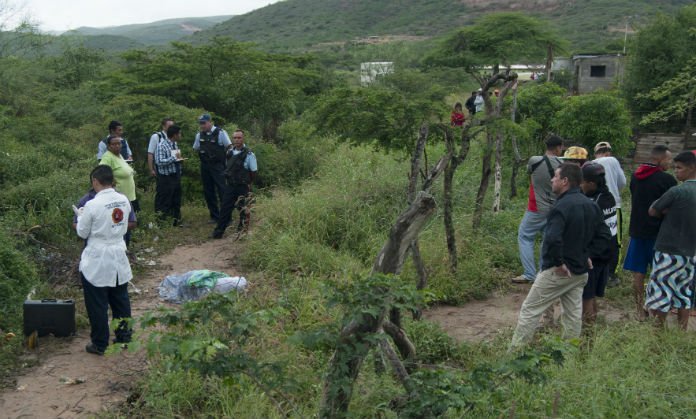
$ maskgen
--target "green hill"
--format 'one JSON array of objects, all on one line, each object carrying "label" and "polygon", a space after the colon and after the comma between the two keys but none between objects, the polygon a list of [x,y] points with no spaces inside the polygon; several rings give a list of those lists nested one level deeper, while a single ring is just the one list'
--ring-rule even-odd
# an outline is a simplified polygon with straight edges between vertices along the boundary
[{"label": "green hill", "polygon": [[242,41],[253,41],[268,50],[302,50],[322,44],[355,40],[367,43],[405,39],[404,36],[430,37],[446,33],[457,27],[474,22],[476,18],[486,13],[501,11],[522,11],[547,19],[565,37],[570,41],[574,50],[592,50],[603,46],[613,39],[622,39],[627,19],[634,28],[657,13],[672,13],[683,5],[692,4],[691,0],[437,0],[395,0],[383,1],[361,0],[285,0],[233,18],[194,35],[194,41],[203,42],[215,36],[225,36]]},{"label": "green hill", "polygon": [[227,20],[232,16],[226,15],[221,16],[198,17],[171,19],[142,24],[134,24],[102,28],[86,27],[82,27],[69,31],[64,35],[101,36],[109,35],[129,38],[135,42],[146,45],[159,45],[168,43],[202,30],[210,28],[219,23]]}]

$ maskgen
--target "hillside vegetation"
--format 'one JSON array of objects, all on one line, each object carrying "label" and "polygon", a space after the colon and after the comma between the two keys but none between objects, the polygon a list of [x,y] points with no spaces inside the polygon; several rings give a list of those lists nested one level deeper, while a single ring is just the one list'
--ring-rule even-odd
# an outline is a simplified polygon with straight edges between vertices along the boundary
[{"label": "hillside vegetation", "polygon": [[[129,250],[136,256],[203,239],[210,230],[202,196],[199,163],[191,148],[199,114],[210,111],[217,126],[245,131],[245,141],[260,161],[250,231],[240,243],[234,269],[248,278],[251,285],[245,294],[218,294],[175,308],[156,308],[135,320],[138,336],[128,349],[147,348],[148,370],[133,381],[132,396],[101,417],[280,418],[315,418],[326,401],[352,390],[342,414],[324,416],[347,418],[481,418],[692,417],[696,400],[688,395],[689,367],[696,359],[694,334],[671,329],[662,331],[628,318],[612,323],[602,319],[579,339],[563,341],[554,330],[542,335],[523,351],[509,354],[510,330],[498,330],[492,342],[458,343],[436,324],[418,318],[419,313],[436,304],[462,305],[510,289],[509,278],[519,273],[517,229],[527,205],[528,180],[523,161],[543,151],[543,141],[551,131],[591,149],[598,141],[610,141],[619,157],[630,152],[631,115],[628,102],[634,99],[622,88],[573,97],[560,84],[538,80],[518,83],[513,74],[495,77],[477,72],[482,62],[544,58],[547,41],[561,41],[565,32],[531,31],[545,24],[527,13],[493,13],[423,49],[424,43],[369,45],[347,54],[271,53],[261,39],[260,46],[218,38],[200,44],[174,43],[168,48],[131,49],[116,59],[95,50],[56,43],[57,54],[0,55],[0,327],[0,384],[16,388],[11,378],[24,369],[21,304],[30,291],[38,298],[81,296],[75,266],[84,245],[71,228],[71,206],[87,190],[97,144],[112,119],[121,121],[133,152],[138,197],[142,208]],[[154,179],[146,174],[146,142],[165,115],[182,125],[182,152],[189,157],[183,170],[184,228],[160,221],[153,212]],[[696,6],[691,4],[672,16],[656,18],[635,39],[636,51],[650,52],[649,45],[664,43],[665,58],[625,74],[646,93],[666,83],[679,85],[682,68],[690,64],[696,38],[685,36],[696,24]],[[347,36],[358,30],[335,20],[340,10],[355,11],[354,20],[415,28],[418,19],[397,19],[435,11],[425,2],[325,2],[289,0],[273,7],[315,6],[285,20],[298,23],[304,14],[326,13],[323,18],[344,26]],[[371,274],[373,264],[393,225],[422,187],[429,191],[435,206],[422,228],[399,274]],[[388,52],[406,65],[364,87],[358,86],[354,60]],[[485,107],[460,128],[449,125],[452,106],[478,87],[501,92],[485,96]],[[344,328],[363,320],[390,318],[393,335],[410,337],[416,352],[397,353],[380,329]],[[329,382],[330,366],[338,350],[361,362],[355,376]],[[634,307],[627,273],[621,286],[608,291],[607,298],[621,312]],[[652,112],[695,94],[693,86],[683,83],[690,90],[644,104]],[[428,189],[426,180],[442,155],[445,171]],[[457,2],[475,11],[511,2]],[[499,21],[517,22],[502,34],[485,32]],[[550,12],[569,6],[551,0],[535,2]],[[85,331],[84,304],[78,300],[78,325]],[[630,211],[628,192],[624,192],[625,225]],[[493,211],[496,178],[500,203]],[[684,113],[672,115],[681,130]],[[394,378],[400,364],[409,376]],[[134,262],[137,277],[148,268]],[[656,7],[673,7],[675,3],[654,3]],[[600,5],[588,0],[574,5]]]},{"label": "hillside vegetation", "polygon": [[175,41],[199,31],[210,28],[219,23],[227,20],[232,16],[226,15],[218,16],[181,18],[162,20],[149,23],[123,25],[108,27],[81,27],[64,33],[63,36],[81,35],[86,36],[101,36],[105,35],[120,36],[128,38],[138,43],[146,45],[160,45]]},{"label": "hillside vegetation", "polygon": [[672,13],[680,7],[692,3],[688,0],[532,0],[528,1],[512,0],[433,0],[429,1],[409,0],[375,1],[365,0],[285,0],[230,19],[214,27],[196,34],[194,40],[202,41],[217,36],[226,36],[239,41],[251,41],[268,50],[301,50],[323,43],[367,38],[371,36],[410,35],[430,37],[449,32],[458,27],[476,22],[477,18],[487,13],[503,11],[523,11],[548,20],[556,29],[562,29],[564,36],[571,42],[572,50],[586,52],[601,49],[613,39],[622,39],[626,20],[630,18],[630,28],[636,28],[658,13]]}]

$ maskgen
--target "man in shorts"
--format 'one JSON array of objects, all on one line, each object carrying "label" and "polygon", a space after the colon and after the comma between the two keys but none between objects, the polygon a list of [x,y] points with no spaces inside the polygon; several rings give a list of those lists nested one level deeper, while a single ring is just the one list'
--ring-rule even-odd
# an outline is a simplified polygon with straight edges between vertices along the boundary
[{"label": "man in shorts", "polygon": [[670,189],[665,194],[651,205],[649,212],[650,216],[663,218],[656,241],[653,267],[646,293],[645,308],[658,319],[658,326],[663,326],[670,308],[677,308],[679,325],[683,330],[687,329],[690,310],[692,306],[692,284],[696,259],[696,156],[687,150],[674,157],[676,178],[683,183]]},{"label": "man in shorts", "polygon": [[631,198],[631,213],[629,227],[630,242],[624,262],[624,269],[633,272],[633,284],[637,315],[640,320],[646,319],[648,315],[644,308],[644,297],[645,293],[644,282],[648,267],[653,259],[655,241],[660,227],[661,219],[649,216],[648,211],[653,202],[660,198],[666,191],[677,184],[675,178],[664,171],[670,167],[672,159],[669,149],[663,145],[657,145],[651,152],[649,163],[641,164],[632,176],[630,184]]},{"label": "man in shorts", "polygon": [[594,324],[597,316],[597,306],[596,297],[603,297],[610,273],[610,260],[617,250],[617,211],[616,202],[606,183],[604,167],[600,163],[588,162],[583,165],[582,170],[583,179],[580,186],[585,195],[598,205],[603,215],[604,224],[599,227],[606,230],[611,237],[608,244],[608,249],[601,249],[598,253],[590,254],[592,266],[588,272],[588,280],[583,290],[583,325],[590,326]]}]

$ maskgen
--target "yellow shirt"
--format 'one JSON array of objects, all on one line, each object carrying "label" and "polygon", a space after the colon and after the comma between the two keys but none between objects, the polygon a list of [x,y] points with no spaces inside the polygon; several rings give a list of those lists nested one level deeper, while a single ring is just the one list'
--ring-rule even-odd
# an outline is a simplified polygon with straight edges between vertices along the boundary
[{"label": "yellow shirt", "polygon": [[126,196],[131,201],[135,201],[136,197],[134,177],[135,171],[123,158],[120,154],[116,155],[110,151],[107,151],[102,157],[100,164],[111,167],[114,175],[115,184],[115,189]]}]

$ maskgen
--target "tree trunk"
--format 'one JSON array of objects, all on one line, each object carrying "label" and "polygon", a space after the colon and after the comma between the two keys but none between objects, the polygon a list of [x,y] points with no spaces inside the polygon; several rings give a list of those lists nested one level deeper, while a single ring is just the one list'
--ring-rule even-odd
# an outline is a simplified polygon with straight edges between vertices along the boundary
[{"label": "tree trunk", "polygon": [[686,145],[689,141],[689,138],[691,134],[692,122],[692,118],[694,102],[694,95],[693,90],[689,96],[689,100],[687,110],[684,139]]},{"label": "tree trunk", "polygon": [[495,161],[494,184],[494,201],[492,210],[494,214],[500,213],[501,207],[501,201],[502,179],[502,157],[503,139],[503,135],[500,131],[496,136],[495,151]]},{"label": "tree trunk", "polygon": [[[425,123],[420,130],[418,140],[411,161],[411,170],[409,178],[408,193],[408,200],[409,204],[413,202],[416,193],[418,177],[420,172],[421,158],[425,151],[425,147],[428,134],[428,127]],[[427,284],[427,272],[420,252],[418,240],[414,240],[410,245],[411,253],[418,278],[417,283],[417,289],[424,289]]]},{"label": "tree trunk", "polygon": [[493,135],[487,132],[486,148],[483,155],[482,162],[481,179],[479,188],[476,195],[474,211],[472,219],[472,227],[476,230],[480,225],[483,209],[483,204],[488,187],[491,173],[491,159],[493,151]]},{"label": "tree trunk", "polygon": [[[512,134],[511,140],[514,156],[514,161],[512,170],[510,190],[510,198],[513,198],[517,196],[517,192],[516,179],[520,164],[522,160],[517,140],[516,135]],[[517,100],[517,88],[518,86],[516,82],[513,87],[513,98],[511,116],[512,123],[516,122]]]},{"label": "tree trunk", "polygon": [[[330,361],[325,380],[319,414],[319,418],[346,418],[354,384],[366,355],[375,343],[371,336],[380,331],[385,323],[387,311],[385,310],[377,316],[365,314],[359,319],[352,322],[342,329],[336,349]],[[373,268],[373,273],[398,274],[401,270],[407,253],[411,244],[434,213],[436,208],[435,200],[428,193],[420,192],[408,208],[397,219],[390,232],[388,239],[376,258]],[[401,344],[399,349],[412,347],[405,334],[398,334]]]},{"label": "tree trunk", "polygon": [[467,126],[462,130],[459,154],[455,153],[455,146],[452,132],[449,127],[444,127],[445,135],[445,141],[449,157],[445,169],[443,185],[444,191],[444,217],[444,223],[450,268],[451,273],[456,273],[458,263],[457,258],[457,250],[455,233],[453,219],[453,204],[452,200],[453,178],[457,168],[466,159],[470,147],[471,131],[471,127]]},{"label": "tree trunk", "polygon": [[546,82],[552,81],[551,80],[551,73],[553,61],[553,47],[550,43],[547,46],[547,53],[545,67],[546,78]]},{"label": "tree trunk", "polygon": [[456,273],[458,264],[456,242],[453,218],[453,205],[452,201],[453,177],[458,165],[458,159],[454,152],[454,139],[453,141],[451,130],[446,128],[445,131],[445,141],[448,152],[451,156],[447,166],[445,170],[443,183],[444,195],[444,223],[449,261],[450,273]]}]

